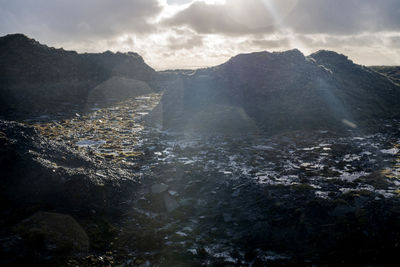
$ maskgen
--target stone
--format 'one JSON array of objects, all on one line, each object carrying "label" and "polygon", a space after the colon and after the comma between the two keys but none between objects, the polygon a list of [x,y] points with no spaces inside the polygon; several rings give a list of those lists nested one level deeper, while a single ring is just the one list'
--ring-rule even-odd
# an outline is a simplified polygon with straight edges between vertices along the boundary
[{"label": "stone", "polygon": [[223,216],[224,222],[232,222],[233,220],[232,214],[228,213],[223,213]]},{"label": "stone", "polygon": [[352,207],[348,205],[338,205],[331,213],[332,216],[337,217],[341,217],[355,212],[355,207]]},{"label": "stone", "polygon": [[166,211],[168,212],[172,212],[173,211],[179,207],[179,203],[173,197],[168,194],[164,194],[163,198]]},{"label": "stone", "polygon": [[68,255],[72,255],[75,253],[86,253],[89,249],[89,239],[85,231],[77,222],[74,218],[69,215],[57,213],[45,212],[38,212],[24,220],[14,227],[15,232],[22,237],[26,244],[32,249],[36,251],[46,251],[54,256],[60,254],[65,256]]},{"label": "stone", "polygon": [[168,190],[169,188],[169,186],[163,183],[159,183],[161,184],[155,184],[151,186],[151,192],[154,194],[159,194],[164,192]]}]

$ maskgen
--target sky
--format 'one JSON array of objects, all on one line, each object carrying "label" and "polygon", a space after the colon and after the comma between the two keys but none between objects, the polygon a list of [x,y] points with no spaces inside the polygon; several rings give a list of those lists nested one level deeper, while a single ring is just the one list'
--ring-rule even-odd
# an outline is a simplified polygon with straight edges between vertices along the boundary
[{"label": "sky", "polygon": [[12,33],[22,33],[46,45],[82,52],[102,52],[107,50],[125,52],[131,51],[139,53],[149,65],[156,69],[198,68],[221,64],[234,55],[259,51],[283,51],[296,48],[307,55],[322,49],[333,50],[346,55],[356,63],[364,65],[400,65],[400,0],[394,0],[160,0],[0,0],[0,36]]}]

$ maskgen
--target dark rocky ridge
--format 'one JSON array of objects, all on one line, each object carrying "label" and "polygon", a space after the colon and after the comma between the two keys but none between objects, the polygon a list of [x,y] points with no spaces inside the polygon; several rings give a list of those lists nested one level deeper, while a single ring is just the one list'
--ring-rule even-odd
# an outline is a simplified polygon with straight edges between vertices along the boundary
[{"label": "dark rocky ridge", "polygon": [[[197,131],[211,132],[210,125],[218,125],[221,121],[226,120],[224,116],[219,117],[219,107],[233,107],[237,112],[241,112],[257,124],[256,130],[275,132],[285,130],[331,128],[337,129],[349,126],[342,121],[350,122],[358,125],[368,123],[373,123],[378,119],[396,117],[400,115],[400,108],[398,104],[400,97],[400,87],[384,76],[368,68],[355,64],[345,56],[329,51],[320,51],[307,57],[297,50],[282,52],[260,52],[235,56],[225,63],[216,67],[198,70],[191,73],[178,73],[175,78],[175,82],[165,94],[162,100],[163,110],[163,122],[164,128],[173,130],[179,129],[191,131],[190,125],[197,125]],[[203,125],[202,121],[212,120],[216,123]],[[244,120],[239,120],[238,124],[242,124]]]},{"label": "dark rocky ridge", "polygon": [[378,72],[384,75],[390,79],[394,82],[400,85],[400,66],[371,66],[370,68],[377,72]]},{"label": "dark rocky ridge", "polygon": [[[0,38],[0,115],[6,118],[28,118],[34,114],[57,114],[81,112],[93,106],[88,96],[94,87],[114,77],[120,77],[132,80],[139,80],[149,85],[153,90],[157,90],[157,73],[143,61],[142,57],[135,53],[113,53],[109,51],[99,54],[91,53],[79,54],[73,51],[51,48],[21,34],[12,34]],[[132,91],[136,90],[135,86],[127,88]]]}]

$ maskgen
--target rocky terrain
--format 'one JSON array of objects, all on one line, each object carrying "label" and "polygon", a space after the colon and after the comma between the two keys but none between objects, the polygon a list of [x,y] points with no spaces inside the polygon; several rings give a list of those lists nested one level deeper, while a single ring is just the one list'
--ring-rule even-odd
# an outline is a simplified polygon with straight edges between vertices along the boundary
[{"label": "rocky terrain", "polygon": [[372,66],[371,69],[384,75],[390,79],[394,82],[398,84],[400,84],[400,67],[398,66]]},{"label": "rocky terrain", "polygon": [[[76,71],[73,62],[81,60],[79,68],[91,63],[111,74],[91,81],[90,87],[86,87],[82,104],[75,96],[69,99],[74,107],[63,113],[43,98],[40,106],[24,115],[9,109],[0,114],[6,119],[14,118],[20,121],[0,120],[0,214],[0,264],[10,266],[327,266],[388,266],[397,260],[400,247],[400,117],[398,111],[399,87],[389,78],[369,68],[356,65],[344,56],[333,52],[321,51],[306,57],[296,50],[279,53],[257,53],[236,56],[221,66],[193,71],[168,71],[157,73],[145,67],[139,56],[134,54],[80,54],[47,48],[19,34],[2,38],[0,43],[26,43],[27,47],[15,49],[17,54],[29,48],[55,57],[26,67],[20,81],[10,74],[2,77],[2,95],[30,80],[36,80],[28,74],[42,64],[50,74],[42,80],[52,79],[68,83],[89,81],[96,68],[88,67],[91,71]],[[26,56],[19,63],[2,65],[3,70],[16,74]],[[68,87],[56,86],[50,91],[66,97]],[[20,112],[30,103],[22,102]],[[138,70],[131,67],[134,62],[139,64]]]},{"label": "rocky terrain", "polygon": [[[4,238],[6,246],[29,247],[32,241],[28,233],[32,231],[31,221],[41,224],[53,223],[53,215],[38,213],[26,222],[12,226],[22,217],[43,209],[71,214],[78,219],[88,237],[80,235],[81,230],[72,230],[83,244],[75,248],[64,263],[72,265],[104,265],[108,264],[178,266],[195,265],[261,265],[266,263],[279,265],[318,264],[382,264],[393,259],[398,252],[399,194],[400,153],[398,120],[386,121],[379,132],[369,135],[353,130],[345,134],[328,131],[299,131],[271,136],[256,134],[244,136],[189,136],[172,134],[143,126],[141,116],[145,116],[159,99],[158,95],[148,95],[107,108],[97,110],[87,116],[60,122],[34,122],[35,129],[23,126],[24,132],[39,131],[49,139],[30,133],[32,140],[41,139],[50,144],[63,143],[71,152],[90,159],[90,164],[80,158],[78,166],[71,166],[69,172],[88,171],[79,177],[101,184],[88,184],[80,199],[78,193],[82,191],[80,183],[69,191],[53,187],[46,191],[57,192],[57,196],[36,205],[24,205],[27,211],[8,211],[6,218],[18,215],[13,221],[6,221],[12,228],[15,235]],[[68,154],[62,154],[68,160],[49,164],[44,170],[57,172],[52,178],[57,181],[66,168],[64,164],[74,157]],[[49,246],[42,248],[50,263],[62,252]],[[43,235],[59,246],[64,246],[54,235],[46,231]],[[25,257],[26,253],[13,249],[7,255]],[[75,202],[54,201],[64,194]],[[111,183],[122,180],[124,174],[127,180],[121,186]],[[98,188],[93,194],[98,198],[88,199],[89,191]],[[106,185],[108,194],[101,196],[102,184]],[[30,183],[20,177],[24,189]],[[31,255],[36,261],[43,262],[43,258]],[[2,130],[11,134],[3,124]],[[91,240],[89,250],[85,244]],[[107,206],[96,207],[100,202]],[[44,195],[42,190],[36,196]]]},{"label": "rocky terrain", "polygon": [[[151,94],[125,101],[111,107],[93,110],[91,114],[63,121],[33,122],[29,127],[7,122],[2,123],[3,139],[8,153],[2,159],[2,169],[8,170],[2,180],[15,185],[4,184],[5,197],[3,211],[3,227],[8,235],[3,236],[3,260],[22,260],[72,265],[94,266],[111,264],[172,266],[223,265],[262,265],[267,263],[277,265],[340,264],[383,264],[394,259],[398,252],[400,213],[399,209],[400,133],[399,120],[383,121],[381,129],[371,135],[352,129],[344,134],[327,130],[317,131],[297,131],[276,135],[254,134],[243,136],[217,135],[209,136],[174,134],[143,126],[143,119],[159,101],[160,95]],[[72,213],[82,227],[72,221],[69,230],[59,230],[56,216],[67,216]],[[59,241],[60,231],[76,237],[80,245],[67,247],[69,240]],[[32,256],[32,244],[38,247],[39,237],[45,240]],[[33,218],[20,222],[33,213]],[[22,189],[21,196],[15,193]]]},{"label": "rocky terrain", "polygon": [[[1,204],[1,227],[0,238],[2,242],[0,263],[19,266],[23,264],[49,264],[53,265],[66,264],[66,256],[88,254],[89,243],[86,230],[92,242],[91,247],[104,249],[104,239],[110,227],[108,221],[121,215],[131,206],[130,202],[136,198],[135,192],[139,189],[143,178],[139,170],[146,155],[142,150],[134,150],[134,145],[140,142],[138,132],[142,130],[142,117],[150,111],[159,102],[159,94],[128,100],[113,107],[95,110],[87,116],[77,116],[68,120],[47,122],[31,121],[29,126],[14,122],[0,121],[0,154]],[[73,218],[63,214],[71,214],[85,225],[85,231]],[[34,213],[32,218],[22,221]]]}]

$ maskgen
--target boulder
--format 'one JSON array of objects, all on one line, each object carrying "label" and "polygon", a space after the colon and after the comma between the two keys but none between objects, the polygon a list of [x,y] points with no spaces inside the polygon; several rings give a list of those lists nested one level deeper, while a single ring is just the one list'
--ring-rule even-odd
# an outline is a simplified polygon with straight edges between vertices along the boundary
[{"label": "boulder", "polygon": [[166,192],[163,197],[165,208],[167,212],[171,212],[178,208],[179,206],[179,204],[174,197],[173,197],[167,193]]},{"label": "boulder", "polygon": [[159,183],[161,184],[155,184],[151,186],[151,192],[154,194],[159,194],[164,192],[168,190],[169,186],[163,183]]},{"label": "boulder", "polygon": [[38,212],[19,223],[14,228],[15,233],[19,235],[23,239],[26,246],[31,250],[39,252],[41,254],[46,254],[49,256],[70,256],[79,253],[87,253],[89,249],[89,240],[86,233],[73,217],[64,214],[47,212]]}]

